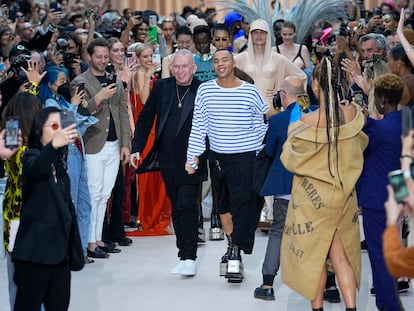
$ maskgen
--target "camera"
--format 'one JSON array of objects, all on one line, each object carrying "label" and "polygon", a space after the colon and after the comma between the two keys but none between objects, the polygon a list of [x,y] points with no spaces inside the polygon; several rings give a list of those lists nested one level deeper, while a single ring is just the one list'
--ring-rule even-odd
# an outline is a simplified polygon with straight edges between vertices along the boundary
[{"label": "camera", "polygon": [[274,94],[272,102],[273,103],[273,107],[276,109],[280,109],[282,106],[281,98],[280,94],[280,90],[279,92],[278,90],[276,94]]},{"label": "camera", "polygon": [[86,9],[84,14],[86,18],[92,17],[92,19],[93,19],[95,23],[99,20],[99,18],[95,11],[91,9]]},{"label": "camera", "polygon": [[346,23],[341,23],[339,33],[339,35],[344,37],[348,37],[352,34],[351,33]]},{"label": "camera", "polygon": [[31,55],[22,54],[18,55],[12,63],[10,67],[10,71],[14,73],[15,78],[20,82],[24,83],[27,82],[27,78],[25,73],[22,69],[23,67],[26,71],[28,68],[28,62],[31,58]]},{"label": "camera", "polygon": [[80,58],[80,54],[78,53],[74,53],[64,52],[63,55],[63,59],[65,63],[66,67],[67,66],[73,63],[75,59],[79,59]]}]

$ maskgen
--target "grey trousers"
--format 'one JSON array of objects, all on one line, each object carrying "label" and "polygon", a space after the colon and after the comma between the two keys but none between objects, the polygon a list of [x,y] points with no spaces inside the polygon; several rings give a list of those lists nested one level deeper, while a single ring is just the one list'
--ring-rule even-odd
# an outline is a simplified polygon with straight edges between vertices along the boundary
[{"label": "grey trousers", "polygon": [[269,230],[269,237],[264,262],[262,268],[263,280],[263,284],[272,286],[274,278],[276,275],[280,265],[280,251],[282,238],[285,222],[289,202],[288,200],[275,198],[273,206],[273,221],[271,226]]}]

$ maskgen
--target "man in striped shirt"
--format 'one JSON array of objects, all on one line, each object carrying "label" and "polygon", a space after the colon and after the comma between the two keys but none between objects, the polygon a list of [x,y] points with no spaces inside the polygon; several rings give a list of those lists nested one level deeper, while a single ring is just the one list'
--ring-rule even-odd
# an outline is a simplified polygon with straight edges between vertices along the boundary
[{"label": "man in striped shirt", "polygon": [[[253,173],[256,153],[260,150],[267,126],[263,120],[268,108],[265,100],[256,86],[240,80],[234,75],[235,64],[232,53],[227,50],[217,50],[213,57],[214,68],[218,78],[201,84],[197,92],[193,117],[193,121],[188,145],[186,169],[189,174],[194,174],[198,166],[198,158],[205,150],[205,142],[208,135],[210,145],[209,160],[214,164],[211,172],[212,182],[218,189],[220,216],[224,230],[229,241],[229,250],[238,253],[242,250],[249,255],[253,251],[254,233],[257,226],[260,213],[260,209],[255,208],[255,197],[253,191]],[[222,264],[227,258],[227,252],[222,260]]]}]

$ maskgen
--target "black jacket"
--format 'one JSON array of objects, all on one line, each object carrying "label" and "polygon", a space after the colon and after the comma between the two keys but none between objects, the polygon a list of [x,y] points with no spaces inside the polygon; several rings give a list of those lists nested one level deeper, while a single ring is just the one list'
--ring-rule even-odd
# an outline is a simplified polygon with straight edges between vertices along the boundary
[{"label": "black jacket", "polygon": [[142,153],[148,138],[151,129],[156,117],[155,140],[153,147],[147,157],[155,156],[159,158],[159,165],[161,168],[172,168],[176,185],[185,184],[196,184],[201,182],[207,178],[206,159],[204,155],[200,157],[199,167],[195,174],[189,175],[185,170],[186,156],[190,132],[194,106],[194,101],[198,87],[202,83],[194,78],[188,93],[183,100],[183,104],[181,116],[176,127],[176,132],[174,136],[174,150],[173,154],[158,154],[158,150],[165,150],[161,144],[163,144],[163,136],[165,133],[165,126],[171,115],[170,113],[173,105],[177,103],[176,92],[176,79],[173,77],[156,81],[148,99],[137,121],[132,148],[132,153],[138,152]]},{"label": "black jacket", "polygon": [[13,260],[21,260],[36,263],[54,265],[68,259],[69,238],[72,221],[76,221],[74,208],[70,194],[70,182],[63,159],[63,148],[56,150],[49,143],[41,149],[28,149],[23,156],[22,193],[23,202],[20,223],[12,255]]}]

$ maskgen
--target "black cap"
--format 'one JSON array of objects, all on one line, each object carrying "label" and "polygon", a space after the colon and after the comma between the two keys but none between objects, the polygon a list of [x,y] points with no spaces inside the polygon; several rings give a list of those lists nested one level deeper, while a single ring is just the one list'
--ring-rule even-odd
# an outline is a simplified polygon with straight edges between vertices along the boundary
[{"label": "black cap", "polygon": [[15,57],[22,54],[31,55],[31,53],[29,49],[28,49],[24,46],[20,44],[13,46],[9,53],[9,58]]}]

